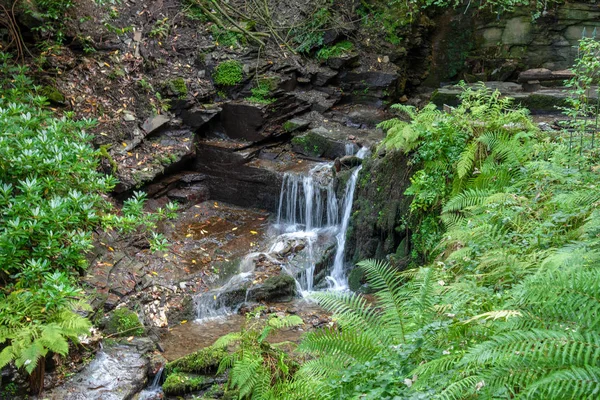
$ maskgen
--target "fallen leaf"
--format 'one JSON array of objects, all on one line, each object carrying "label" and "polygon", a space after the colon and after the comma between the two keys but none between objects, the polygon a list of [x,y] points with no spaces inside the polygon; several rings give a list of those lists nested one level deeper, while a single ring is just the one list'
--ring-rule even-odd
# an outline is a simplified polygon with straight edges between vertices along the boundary
[{"label": "fallen leaf", "polygon": [[179,323],[183,324],[187,323],[187,320],[183,320]]},{"label": "fallen leaf", "polygon": [[251,230],[250,233],[254,235],[257,235],[259,233],[256,231]]},{"label": "fallen leaf", "polygon": [[234,231],[238,229],[239,228],[236,227],[232,228],[232,231]]},{"label": "fallen leaf", "polygon": [[155,271],[151,271],[151,274],[156,276],[160,275]]}]

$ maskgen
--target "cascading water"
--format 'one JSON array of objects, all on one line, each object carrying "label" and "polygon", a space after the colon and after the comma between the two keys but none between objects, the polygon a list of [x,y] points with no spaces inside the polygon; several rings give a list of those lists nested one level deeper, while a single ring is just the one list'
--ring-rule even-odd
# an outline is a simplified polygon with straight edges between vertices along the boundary
[{"label": "cascading water", "polygon": [[329,174],[331,164],[321,164],[311,169],[306,176],[295,174],[285,173],[283,180],[276,227],[282,234],[271,248],[270,252],[277,252],[284,241],[302,240],[306,249],[306,261],[299,282],[300,291],[313,291],[315,264],[314,246],[322,231],[330,230],[338,224],[338,216],[339,212],[338,201]]},{"label": "cascading water", "polygon": [[[357,178],[361,167],[355,168],[346,186],[344,196],[341,200],[342,212],[340,216],[339,201],[335,194],[331,178],[325,183],[322,178],[326,171],[331,171],[331,164],[322,164],[310,170],[307,176],[288,174],[284,176],[280,198],[277,221],[277,226],[280,232],[284,232],[288,239],[304,239],[306,246],[306,261],[299,281],[299,285],[302,291],[312,291],[314,286],[315,261],[314,244],[324,230],[334,231],[336,235],[336,249],[333,268],[330,275],[327,279],[331,289],[347,289],[347,277],[345,276],[344,257],[347,230],[350,218]],[[354,145],[349,143],[346,147],[346,154],[351,156],[354,152]],[[355,155],[362,159],[368,150],[363,148]],[[327,210],[326,219],[323,210]],[[270,251],[276,250],[274,246]]]},{"label": "cascading water", "polygon": [[[239,273],[233,277],[223,286],[195,297],[196,319],[205,321],[230,315],[248,298],[248,291],[244,288],[253,277],[255,258],[263,256],[273,265],[278,264],[292,276],[298,276],[297,285],[299,292],[303,294],[315,290],[315,272],[317,263],[325,249],[335,246],[335,255],[332,270],[326,280],[330,289],[343,290],[347,288],[347,278],[345,274],[344,258],[346,239],[358,174],[362,167],[355,168],[347,183],[342,200],[337,198],[331,174],[332,163],[323,163],[312,168],[307,175],[286,173],[283,178],[275,230],[276,236],[267,253],[250,253],[239,263]],[[363,148],[355,154],[361,159],[366,155],[367,149]],[[349,156],[353,154],[355,145],[347,145],[346,150]]]},{"label": "cascading water", "polygon": [[[345,273],[344,257],[346,241],[346,234],[350,218],[358,174],[362,168],[362,164],[353,171],[347,184],[345,192],[341,225],[338,234],[336,235],[337,245],[335,257],[331,275],[328,279],[332,285],[334,289],[343,290],[347,289],[347,277]],[[362,159],[366,156],[368,149],[364,147],[358,151],[356,155],[358,158]]]}]

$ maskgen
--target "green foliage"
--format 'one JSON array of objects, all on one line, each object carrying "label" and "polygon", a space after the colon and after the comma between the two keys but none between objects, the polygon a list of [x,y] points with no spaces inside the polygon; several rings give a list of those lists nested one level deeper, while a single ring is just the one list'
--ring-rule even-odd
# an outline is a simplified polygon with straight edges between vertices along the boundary
[{"label": "green foliage", "polygon": [[57,43],[62,43],[65,38],[65,28],[66,22],[70,19],[69,12],[76,4],[76,2],[72,0],[33,0],[37,8],[26,8],[26,12],[30,13],[35,17],[40,19],[44,22],[39,26],[34,29],[44,37],[54,39]]},{"label": "green foliage", "polygon": [[188,90],[187,85],[184,79],[180,77],[167,81],[167,86],[169,90],[173,93],[180,99],[184,99],[186,98],[188,94]]},{"label": "green foliage", "polygon": [[215,68],[213,75],[213,79],[215,84],[225,86],[232,86],[236,85],[242,81],[243,77],[243,65],[239,61],[235,60],[229,60],[221,63]]},{"label": "green foliage", "polygon": [[305,24],[292,28],[290,32],[290,36],[295,45],[295,50],[301,53],[308,53],[317,48],[323,45],[324,36],[326,28],[330,23],[332,16],[329,7],[322,7],[317,10],[307,21]]},{"label": "green foliage", "polygon": [[340,57],[345,55],[354,49],[354,45],[349,41],[345,40],[335,44],[335,45],[322,48],[316,53],[316,57],[321,60],[327,60],[334,57]]},{"label": "green foliage", "polygon": [[[600,111],[600,99],[591,99],[591,93],[596,89],[592,88],[600,83],[600,43],[594,38],[589,38],[585,37],[580,40],[578,50],[578,57],[572,70],[575,74],[573,78],[565,82],[565,86],[570,88],[571,96],[566,98],[567,106],[563,108],[563,112],[570,118],[569,125],[577,130],[580,136],[584,136],[589,125],[595,123],[597,116]],[[583,139],[579,145],[584,145]]]},{"label": "green foliage", "polygon": [[218,374],[229,369],[228,389],[239,391],[236,398],[243,399],[281,399],[288,392],[290,380],[297,368],[297,363],[287,354],[266,340],[271,333],[280,329],[302,325],[303,321],[300,317],[293,315],[282,317],[271,315],[265,320],[260,318],[260,314],[265,307],[260,307],[247,314],[245,325],[241,332],[236,332],[223,336],[215,342],[214,347],[225,347],[233,344],[237,345],[234,351],[223,358],[219,366]]},{"label": "green foliage", "polygon": [[382,145],[391,149],[399,149],[411,155],[410,163],[418,167],[411,178],[411,184],[405,193],[414,197],[410,206],[417,236],[412,239],[415,252],[429,260],[437,254],[431,251],[441,237],[445,227],[437,219],[443,206],[452,195],[459,194],[468,188],[479,188],[489,185],[501,186],[514,179],[521,161],[527,156],[528,148],[523,146],[536,131],[528,116],[527,110],[513,107],[511,99],[500,97],[500,93],[483,88],[476,90],[466,87],[460,97],[462,103],[448,114],[440,111],[431,104],[418,111],[409,106],[397,105],[391,106],[408,116],[408,122],[397,118],[383,122],[379,126],[388,132]]},{"label": "green foliage", "polygon": [[[70,112],[58,119],[46,108],[48,100],[38,95],[40,90],[26,74],[27,68],[11,65],[9,55],[0,53],[0,184],[0,280],[2,288],[0,294],[0,344],[4,344],[0,359],[2,367],[12,361],[30,373],[43,364],[40,360],[50,352],[65,355],[68,351],[67,340],[74,340],[88,332],[90,323],[76,312],[84,307],[82,291],[75,287],[72,276],[80,275],[88,265],[85,255],[92,247],[93,233],[96,229],[116,229],[120,232],[130,232],[141,226],[154,226],[159,219],[173,216],[176,206],[172,204],[154,214],[143,212],[145,195],[140,193],[125,201],[120,215],[115,214],[111,205],[104,196],[116,183],[113,177],[98,172],[98,163],[104,151],[92,149],[90,135],[85,131],[95,125],[91,120],[74,121]],[[43,380],[43,375],[35,373],[38,379]]]},{"label": "green foliage", "polygon": [[211,25],[211,33],[215,41],[218,46],[231,47],[239,47],[247,42],[245,36],[241,33],[231,30],[222,29],[222,28],[216,25]]},{"label": "green foliage", "polygon": [[159,40],[163,40],[167,38],[170,32],[170,24],[167,17],[162,19],[157,20],[148,34],[151,37],[155,38]]},{"label": "green foliage", "polygon": [[69,350],[68,339],[77,342],[78,336],[85,335],[89,332],[91,325],[88,320],[74,311],[82,308],[87,309],[85,303],[78,301],[83,295],[82,291],[74,286],[67,276],[60,272],[49,272],[47,265],[29,265],[29,273],[35,272],[41,275],[34,280],[39,283],[25,287],[20,286],[7,295],[0,295],[0,345],[4,346],[0,354],[0,369],[14,360],[16,367],[23,368],[30,374],[35,370],[40,360],[50,352],[65,356]]},{"label": "green foliage", "polygon": [[124,307],[121,307],[112,312],[109,318],[105,331],[110,334],[118,336],[141,336],[144,334],[145,330],[136,313]]},{"label": "green foliage", "polygon": [[260,80],[254,88],[251,89],[252,96],[248,97],[247,101],[260,104],[272,104],[276,100],[270,97],[270,95],[274,85],[270,81],[266,80]]}]

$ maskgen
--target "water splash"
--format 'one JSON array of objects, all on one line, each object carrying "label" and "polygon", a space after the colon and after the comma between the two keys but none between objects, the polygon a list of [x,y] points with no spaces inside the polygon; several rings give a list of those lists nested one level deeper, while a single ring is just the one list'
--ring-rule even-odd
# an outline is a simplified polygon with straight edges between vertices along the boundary
[{"label": "water splash", "polygon": [[236,291],[231,289],[235,288],[241,288],[243,283],[249,280],[252,275],[252,271],[246,271],[233,276],[225,285],[217,289],[211,290],[201,295],[194,298],[197,321],[209,320],[228,316],[234,314],[247,296],[247,291],[240,289]]}]

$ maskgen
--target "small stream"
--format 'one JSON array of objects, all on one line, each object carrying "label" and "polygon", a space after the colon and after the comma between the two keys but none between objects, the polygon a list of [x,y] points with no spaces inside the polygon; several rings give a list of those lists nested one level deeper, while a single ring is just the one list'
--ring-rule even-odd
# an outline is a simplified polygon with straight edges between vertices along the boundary
[{"label": "small stream", "polygon": [[[319,163],[304,173],[291,172],[284,175],[276,220],[270,227],[270,239],[262,246],[265,250],[248,254],[238,263],[238,271],[224,285],[197,296],[194,300],[197,320],[174,327],[163,339],[164,355],[170,361],[211,345],[222,335],[240,330],[245,320],[238,312],[239,307],[248,301],[249,281],[255,282],[258,262],[267,263],[294,277],[300,297],[289,303],[270,304],[271,309],[303,314],[316,327],[324,312],[308,298],[311,292],[318,290],[348,290],[346,267],[344,260],[346,238],[357,180],[361,165],[352,171],[340,198],[336,194],[331,163]],[[272,340],[298,342],[303,330],[284,330],[275,334]],[[362,159],[367,155],[367,148],[362,148],[354,155],[354,146],[349,145],[346,152]],[[149,400],[158,391],[158,387],[146,388]]]},{"label": "small stream", "polygon": [[[239,264],[237,274],[231,277],[224,285],[195,297],[197,322],[207,322],[215,318],[236,314],[237,308],[248,300],[247,282],[253,280],[256,260],[260,258],[276,266],[295,278],[298,292],[305,298],[314,290],[347,290],[348,286],[344,259],[347,231],[351,214],[357,179],[362,165],[353,170],[347,182],[341,199],[336,194],[332,169],[333,163],[319,163],[305,173],[286,173],[283,178],[276,222],[271,226],[270,233],[271,238],[266,246],[267,251],[250,253],[243,258]],[[368,149],[363,147],[355,155],[362,160],[366,156]],[[354,150],[353,144],[346,147],[347,155],[353,155]]]}]

